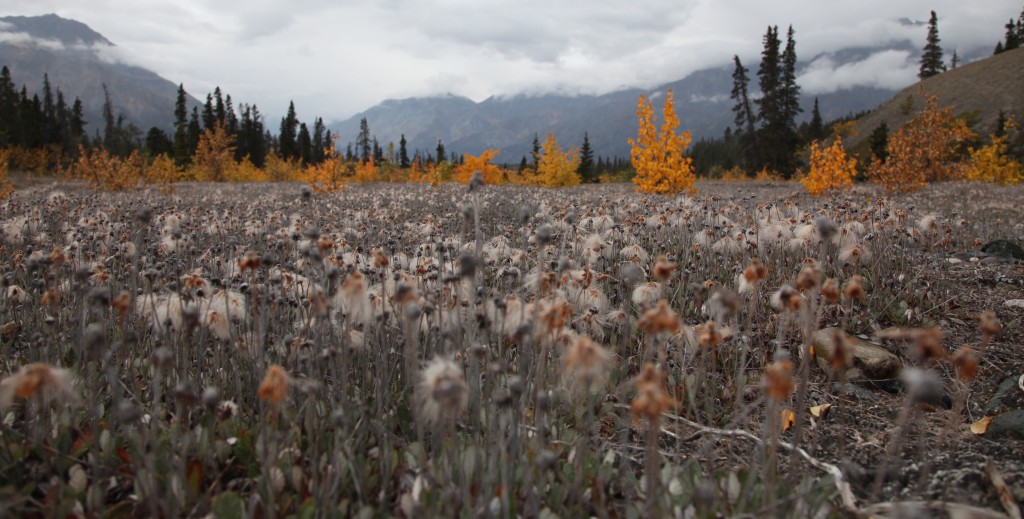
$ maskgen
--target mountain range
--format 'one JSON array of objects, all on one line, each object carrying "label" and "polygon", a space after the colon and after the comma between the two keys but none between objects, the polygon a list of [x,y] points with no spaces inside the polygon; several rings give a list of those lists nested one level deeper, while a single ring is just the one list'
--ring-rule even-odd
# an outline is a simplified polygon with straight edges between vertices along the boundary
[{"label": "mountain range", "polygon": [[[119,60],[115,44],[83,23],[49,14],[35,17],[17,16],[0,17],[0,66],[6,65],[10,70],[13,81],[20,88],[23,84],[30,93],[42,91],[44,74],[48,75],[51,86],[62,91],[69,106],[76,97],[81,99],[89,135],[102,130],[104,96],[103,85],[107,87],[115,114],[123,114],[127,122],[135,124],[144,132],[154,125],[168,131],[173,125],[173,115],[178,85],[145,68],[126,64]],[[193,98],[189,98],[190,106],[199,102]]]},{"label": "mountain range", "polygon": [[[668,89],[672,89],[681,123],[680,130],[689,130],[694,140],[720,137],[726,128],[734,124],[731,99],[733,64],[725,66],[696,71],[679,80],[648,89],[626,89],[601,95],[520,95],[508,97],[490,97],[480,102],[454,95],[388,100],[350,118],[330,125],[342,144],[355,141],[363,117],[382,147],[405,136],[408,148],[432,154],[440,139],[447,149],[476,155],[488,148],[500,149],[499,163],[517,163],[531,154],[534,135],[543,140],[547,132],[553,132],[564,147],[581,145],[585,132],[596,155],[629,157],[628,138],[636,136],[636,105],[641,94],[655,100],[657,114],[661,109],[657,101]],[[805,92],[801,97],[803,112],[800,121],[809,119],[816,97],[824,121],[869,111],[892,98],[901,88],[913,82],[919,50],[913,42],[903,41],[880,47],[849,48],[818,54],[797,64],[797,75],[810,77],[824,66],[830,70],[857,71],[876,58],[896,56],[908,77],[903,83],[876,85],[844,85],[815,94]],[[751,94],[757,96],[756,65],[747,64]],[[966,54],[966,59],[978,58],[986,51],[977,49]]]},{"label": "mountain range", "polygon": [[[673,90],[682,129],[691,131],[694,140],[717,137],[732,124],[732,63],[717,67],[694,72],[679,80],[647,89],[631,88],[598,95],[573,95],[559,94],[494,96],[479,102],[455,95],[387,100],[350,118],[327,125],[339,136],[339,145],[355,142],[363,117],[382,148],[406,136],[408,150],[433,154],[439,140],[448,150],[475,155],[491,147],[502,151],[496,162],[515,163],[531,153],[534,137],[554,133],[562,146],[579,146],[586,132],[596,156],[629,156],[628,138],[636,135],[636,101],[642,93],[658,103],[668,89]],[[69,105],[76,96],[82,100],[90,134],[102,127],[103,85],[107,86],[115,111],[145,132],[150,126],[171,129],[177,85],[149,70],[119,61],[116,45],[84,24],[52,14],[34,17],[12,16],[0,17],[0,65],[9,66],[16,86],[25,85],[30,92],[40,92],[45,73],[54,87],[62,90]],[[889,101],[902,87],[915,82],[918,42],[902,41],[879,47],[847,48],[812,56],[797,64],[798,78],[819,79],[813,95],[805,85],[801,102],[807,119],[816,96],[825,121],[867,111]],[[899,81],[870,81],[871,72],[865,64],[873,64],[875,74],[880,70],[890,78],[898,68]],[[986,49],[959,50],[965,63],[990,51]],[[756,64],[748,63],[751,91],[757,96]],[[821,72],[834,73],[829,87],[821,86]],[[264,121],[268,128],[277,128],[277,121]],[[200,103],[190,96],[189,107]]]}]

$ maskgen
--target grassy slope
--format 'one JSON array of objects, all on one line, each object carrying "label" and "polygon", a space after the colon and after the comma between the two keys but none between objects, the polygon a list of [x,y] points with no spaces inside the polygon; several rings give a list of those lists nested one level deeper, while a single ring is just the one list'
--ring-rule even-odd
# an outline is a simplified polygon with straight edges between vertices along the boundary
[{"label": "grassy slope", "polygon": [[[1024,49],[1017,49],[967,64],[907,87],[881,106],[858,120],[856,136],[848,144],[855,148],[863,147],[870,132],[883,122],[889,126],[890,132],[894,131],[916,114],[924,105],[922,92],[937,95],[941,106],[952,106],[954,115],[966,117],[975,132],[984,137],[994,130],[1000,109],[1016,116],[1019,122],[1024,114]],[[908,96],[913,99],[910,111],[906,110]]]}]

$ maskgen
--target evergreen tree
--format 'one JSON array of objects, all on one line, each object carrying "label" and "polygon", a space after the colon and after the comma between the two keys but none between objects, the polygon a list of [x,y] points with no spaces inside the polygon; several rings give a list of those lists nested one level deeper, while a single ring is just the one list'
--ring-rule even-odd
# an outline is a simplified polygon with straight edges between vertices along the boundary
[{"label": "evergreen tree", "polygon": [[795,69],[797,61],[795,46],[795,32],[792,26],[788,26],[786,47],[781,56],[780,95],[780,106],[783,123],[791,130],[791,138],[795,138],[795,119],[802,111],[799,101],[800,88],[796,81]]},{"label": "evergreen tree", "polygon": [[889,132],[887,124],[883,121],[872,132],[869,136],[868,141],[869,148],[872,154],[884,163],[888,157],[888,153],[887,149]]},{"label": "evergreen tree", "polygon": [[998,41],[993,54],[996,55],[1001,53],[1004,52],[1003,41]]},{"label": "evergreen tree", "polygon": [[399,145],[399,168],[405,169],[410,167],[410,161],[407,149],[407,142],[404,134],[401,134]]},{"label": "evergreen tree", "polygon": [[748,69],[743,66],[738,55],[734,55],[734,61],[733,84],[731,97],[735,103],[732,109],[735,115],[734,120],[736,131],[740,136],[741,154],[748,174],[753,172],[755,160],[754,152],[756,148],[755,137],[755,122],[756,118],[751,105],[748,89],[749,80]]},{"label": "evergreen tree", "polygon": [[190,162],[196,151],[202,133],[202,129],[200,123],[200,118],[198,108],[193,106],[187,129],[187,140],[188,162]]},{"label": "evergreen tree", "polygon": [[951,64],[950,68],[952,69],[956,69],[959,63],[959,57],[956,49],[954,49],[951,59]]},{"label": "evergreen tree", "polygon": [[213,100],[212,94],[208,93],[206,99],[202,112],[202,122],[204,130],[212,130],[216,127],[217,118],[214,111]]},{"label": "evergreen tree", "polygon": [[364,116],[360,122],[360,129],[356,141],[356,147],[359,153],[360,161],[365,164],[370,161],[373,150],[371,146],[372,144],[370,132],[367,120]]},{"label": "evergreen tree", "polygon": [[151,157],[155,157],[161,154],[165,154],[170,155],[173,151],[173,143],[166,133],[162,129],[155,127],[151,127],[146,136],[145,141],[145,146],[146,150]]},{"label": "evergreen tree", "polygon": [[943,51],[940,45],[940,39],[938,34],[937,21],[937,16],[935,11],[931,11],[931,15],[928,24],[928,30],[926,42],[920,61],[920,66],[918,77],[923,80],[936,75],[946,70],[943,60]]},{"label": "evergreen tree", "polygon": [[173,143],[175,164],[179,167],[183,167],[187,165],[195,148],[190,148],[187,102],[187,94],[182,84],[179,84],[175,106],[174,114],[175,118],[175,130]]},{"label": "evergreen tree", "polygon": [[445,148],[441,140],[439,138],[436,150],[436,164],[440,164],[442,162],[446,160]]},{"label": "evergreen tree", "polygon": [[539,164],[539,160],[541,153],[541,147],[538,135],[535,131],[535,133],[532,144],[533,170],[537,171]]},{"label": "evergreen tree", "polygon": [[291,101],[286,115],[281,121],[278,139],[278,147],[281,157],[285,159],[301,158],[297,140],[297,132],[299,125],[293,101]]},{"label": "evergreen tree", "polygon": [[577,172],[580,178],[583,183],[592,183],[597,181],[594,169],[594,160],[593,151],[590,145],[588,132],[585,132],[583,142],[579,152],[579,164],[577,168]]},{"label": "evergreen tree", "polygon": [[11,77],[9,68],[5,65],[0,70],[0,147],[14,146],[18,125],[18,102],[17,92]]},{"label": "evergreen tree", "polygon": [[227,127],[227,114],[225,105],[220,87],[216,85],[214,92],[214,115],[216,122],[224,126],[225,130]]},{"label": "evergreen tree", "polygon": [[327,151],[327,147],[330,142],[330,132],[327,130],[321,117],[316,117],[314,124],[314,128],[312,138],[312,164],[320,164],[325,158]]},{"label": "evergreen tree", "polygon": [[226,127],[228,135],[235,135],[238,131],[238,119],[233,107],[232,100],[230,95],[226,95],[224,102],[226,117]]},{"label": "evergreen tree", "polygon": [[104,121],[104,131],[103,144],[107,151],[112,154],[119,154],[116,150],[117,146],[117,138],[115,126],[115,118],[112,103],[107,87],[104,83],[102,86],[104,97],[104,101],[102,109],[102,114]]},{"label": "evergreen tree", "polygon": [[808,126],[807,141],[814,141],[823,139],[825,136],[825,130],[819,107],[819,101],[817,97],[815,97],[812,113],[812,117]]},{"label": "evergreen tree", "polygon": [[297,148],[298,157],[304,165],[311,164],[313,159],[312,140],[310,132],[306,123],[300,123],[296,144]]},{"label": "evergreen tree", "polygon": [[382,149],[379,145],[378,141],[375,136],[372,140],[372,156],[375,163],[380,164],[386,161],[386,157],[385,157]]}]

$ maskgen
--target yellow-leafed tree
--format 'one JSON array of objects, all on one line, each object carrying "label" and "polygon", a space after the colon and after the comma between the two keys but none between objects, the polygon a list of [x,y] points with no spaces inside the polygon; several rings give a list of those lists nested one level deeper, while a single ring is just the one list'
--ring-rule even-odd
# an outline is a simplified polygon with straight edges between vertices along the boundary
[{"label": "yellow-leafed tree", "polygon": [[113,191],[120,191],[131,190],[139,188],[145,179],[144,163],[137,151],[133,151],[128,157],[122,159],[109,153],[105,148],[97,148],[88,150],[79,145],[79,158],[69,167],[70,177],[84,180],[94,189]]},{"label": "yellow-leafed tree", "polygon": [[811,144],[810,155],[810,169],[807,175],[801,179],[801,183],[811,195],[817,196],[827,191],[853,185],[853,178],[856,174],[856,168],[857,160],[848,156],[842,144],[842,140],[837,133],[831,146],[825,147],[820,141],[816,141]]},{"label": "yellow-leafed tree", "polygon": [[990,144],[977,150],[971,148],[967,179],[973,181],[987,182],[1005,185],[1015,185],[1024,181],[1024,171],[1020,162],[1011,157],[1006,155],[1007,147],[1007,135],[1000,136],[992,135]]},{"label": "yellow-leafed tree", "polygon": [[218,123],[212,129],[208,129],[200,136],[193,162],[192,174],[195,180],[204,181],[220,182],[229,180],[229,171],[234,165],[234,136],[227,133],[224,123]]},{"label": "yellow-leafed tree", "polygon": [[466,154],[463,163],[455,166],[452,180],[465,184],[469,182],[475,172],[479,171],[482,173],[485,184],[490,185],[501,184],[505,181],[503,172],[501,168],[491,162],[496,156],[500,154],[500,151],[495,149],[487,149],[478,156]]},{"label": "yellow-leafed tree", "polygon": [[165,194],[174,192],[174,184],[179,178],[179,171],[173,159],[167,153],[161,153],[152,159],[145,167],[144,173],[145,179],[148,184],[155,185],[160,192]]},{"label": "yellow-leafed tree", "polygon": [[677,135],[675,130],[680,123],[675,111],[672,91],[669,89],[665,101],[660,131],[656,129],[653,104],[644,96],[640,96],[637,107],[638,127],[637,139],[629,139],[632,163],[636,171],[633,181],[638,191],[646,193],[665,194],[675,194],[683,192],[694,193],[695,176],[692,159],[683,155],[691,142],[690,132],[686,131]]},{"label": "yellow-leafed tree", "polygon": [[556,137],[553,133],[548,133],[542,146],[542,150],[537,159],[537,172],[526,180],[531,184],[546,187],[562,187],[578,185],[582,182],[577,170],[579,165],[579,152],[575,147],[571,147],[567,150],[563,150],[557,142]]},{"label": "yellow-leafed tree", "polygon": [[887,146],[888,157],[884,163],[876,157],[868,171],[868,178],[874,183],[884,186],[890,191],[913,191],[925,186],[929,182],[961,179],[965,174],[963,164],[958,160],[964,143],[973,138],[974,134],[963,120],[954,117],[951,108],[939,109],[937,96],[926,96],[926,104],[923,110],[890,137]]}]

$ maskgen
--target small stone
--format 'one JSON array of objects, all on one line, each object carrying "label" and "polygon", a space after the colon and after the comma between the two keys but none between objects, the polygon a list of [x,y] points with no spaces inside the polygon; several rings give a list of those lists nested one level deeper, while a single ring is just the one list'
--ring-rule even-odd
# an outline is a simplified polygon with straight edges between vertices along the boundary
[{"label": "small stone", "polygon": [[985,436],[990,439],[1001,438],[1024,440],[1024,410],[1014,410],[994,417],[987,428]]},{"label": "small stone", "polygon": [[959,259],[955,257],[947,258],[947,262],[951,264],[958,264],[963,263],[963,260]]},{"label": "small stone", "polygon": [[1024,299],[1011,299],[1004,302],[1004,306],[1020,308],[1024,308]]}]

